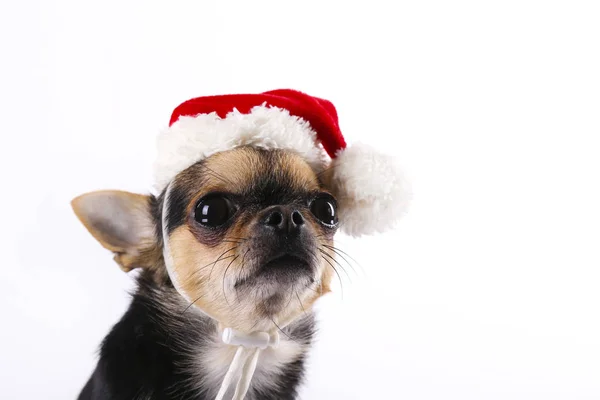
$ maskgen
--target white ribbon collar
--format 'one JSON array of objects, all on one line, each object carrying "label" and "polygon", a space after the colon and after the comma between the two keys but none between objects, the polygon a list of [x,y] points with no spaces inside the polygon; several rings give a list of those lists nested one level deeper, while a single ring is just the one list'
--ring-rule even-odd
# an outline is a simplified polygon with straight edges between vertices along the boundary
[{"label": "white ribbon collar", "polygon": [[225,395],[232,385],[235,377],[239,376],[235,387],[235,391],[232,400],[243,400],[249,388],[251,380],[256,368],[260,351],[270,347],[275,348],[279,345],[280,339],[279,334],[276,330],[272,335],[266,332],[254,332],[249,334],[245,334],[230,328],[224,328],[222,335],[222,340],[225,344],[239,346],[224,378],[220,389],[215,400],[223,400]]}]

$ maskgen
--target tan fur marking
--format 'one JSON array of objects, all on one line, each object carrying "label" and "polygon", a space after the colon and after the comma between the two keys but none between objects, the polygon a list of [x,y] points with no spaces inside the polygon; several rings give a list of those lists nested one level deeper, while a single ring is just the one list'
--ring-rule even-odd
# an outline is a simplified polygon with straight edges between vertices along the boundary
[{"label": "tan fur marking", "polygon": [[195,164],[179,174],[175,180],[178,187],[186,189],[190,195],[196,200],[205,194],[214,191],[237,193],[250,182],[268,174],[285,173],[292,176],[292,186],[309,190],[318,190],[320,186],[316,175],[309,165],[297,154],[287,151],[274,152],[276,167],[271,166],[264,157],[252,147],[240,147],[235,149],[218,153],[208,158],[201,164]]},{"label": "tan fur marking", "polygon": [[[278,154],[279,158],[278,163],[282,171],[285,167],[287,173],[291,173],[294,177],[293,181],[296,186],[305,188],[307,190],[315,190],[319,189],[319,182],[315,173],[309,165],[297,154],[290,152],[281,152]],[[294,165],[294,168],[287,168],[288,165]]]},{"label": "tan fur marking", "polygon": [[[232,300],[226,299],[223,289],[223,275],[228,267],[228,274],[237,273],[240,266],[239,257],[234,262],[234,257],[241,255],[234,250],[224,253],[234,246],[230,243],[224,243],[212,248],[204,246],[197,241],[193,233],[185,226],[181,226],[171,233],[170,246],[175,268],[180,282],[181,288],[190,299],[195,300],[195,305],[204,310],[221,322],[233,327],[246,326],[256,319],[256,314],[247,312],[238,315],[231,305]],[[219,256],[224,254],[219,261]]]},{"label": "tan fur marking", "polygon": [[[254,151],[250,148],[243,147],[233,150],[216,154],[205,162],[209,168],[214,171],[226,171],[226,185],[232,189],[242,187],[253,180],[257,176],[265,172],[265,164],[263,159]],[[211,180],[219,180],[219,178],[211,177]]]}]

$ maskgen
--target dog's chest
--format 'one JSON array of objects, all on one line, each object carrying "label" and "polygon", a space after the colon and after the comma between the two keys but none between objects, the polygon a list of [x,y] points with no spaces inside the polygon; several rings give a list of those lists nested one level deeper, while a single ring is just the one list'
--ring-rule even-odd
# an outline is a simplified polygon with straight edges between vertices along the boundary
[{"label": "dog's chest", "polygon": [[[260,352],[256,369],[251,382],[248,399],[253,398],[249,395],[255,390],[263,392],[276,388],[279,380],[286,367],[297,360],[307,350],[305,345],[283,338],[277,348],[268,348]],[[193,355],[193,367],[198,383],[204,390],[212,395],[216,395],[238,347],[224,344],[217,339],[208,343],[205,348]],[[231,398],[232,392],[224,398]],[[234,382],[239,378],[235,377]]]}]

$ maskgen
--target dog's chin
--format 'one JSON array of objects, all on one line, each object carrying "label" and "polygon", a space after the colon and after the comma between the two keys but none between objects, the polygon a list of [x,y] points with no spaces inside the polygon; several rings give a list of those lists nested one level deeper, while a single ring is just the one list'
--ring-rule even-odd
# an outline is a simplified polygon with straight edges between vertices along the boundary
[{"label": "dog's chin", "polygon": [[315,268],[309,260],[292,254],[282,254],[264,261],[248,276],[236,282],[235,287],[237,292],[253,296],[264,313],[268,315],[274,315],[282,311],[296,293],[302,293],[315,282]]}]

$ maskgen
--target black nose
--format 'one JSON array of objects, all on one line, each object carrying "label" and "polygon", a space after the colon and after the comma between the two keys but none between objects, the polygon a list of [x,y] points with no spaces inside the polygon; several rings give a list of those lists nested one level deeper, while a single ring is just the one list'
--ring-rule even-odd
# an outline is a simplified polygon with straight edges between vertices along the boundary
[{"label": "black nose", "polygon": [[286,207],[280,206],[274,206],[266,212],[262,223],[267,227],[274,230],[278,233],[291,233],[300,231],[305,222],[304,218],[300,211]]}]

